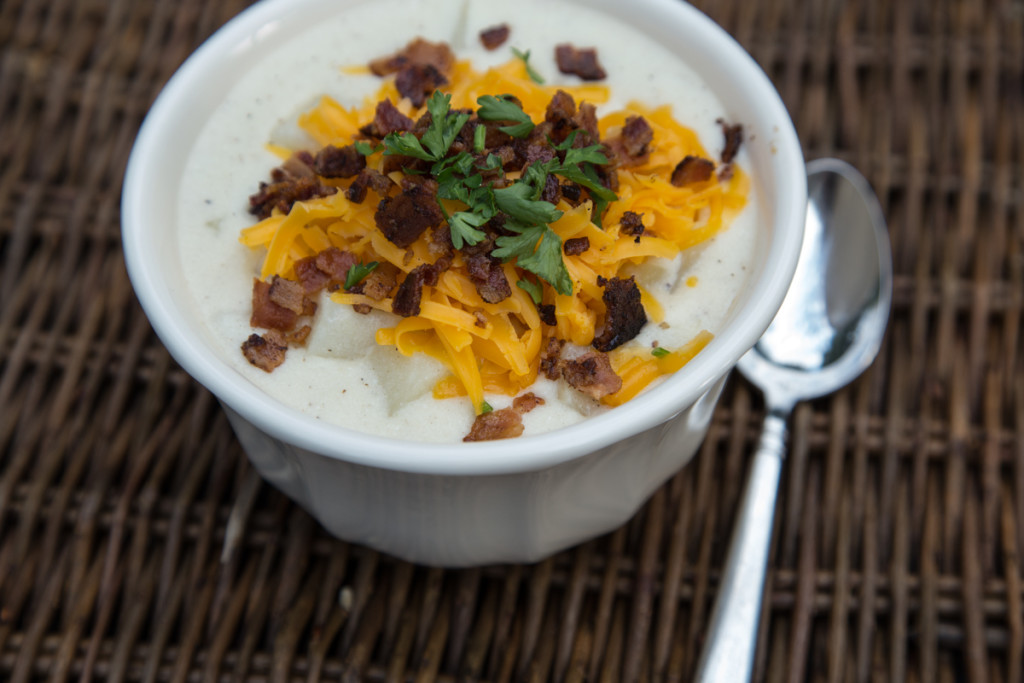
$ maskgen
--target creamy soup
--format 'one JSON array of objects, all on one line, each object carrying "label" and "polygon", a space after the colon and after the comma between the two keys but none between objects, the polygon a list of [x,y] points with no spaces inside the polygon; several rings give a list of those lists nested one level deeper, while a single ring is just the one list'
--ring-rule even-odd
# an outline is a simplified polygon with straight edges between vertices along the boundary
[{"label": "creamy soup", "polygon": [[[475,420],[473,406],[463,399],[434,399],[431,388],[449,372],[441,363],[420,353],[410,357],[374,342],[376,328],[394,324],[395,317],[378,311],[363,316],[321,294],[307,347],[289,349],[285,363],[269,374],[247,363],[238,347],[250,334],[252,278],[259,274],[262,254],[239,243],[239,230],[255,223],[246,200],[279,159],[267,150],[268,141],[295,149],[315,146],[293,122],[325,94],[353,107],[379,90],[380,78],[347,68],[396,51],[416,36],[449,43],[460,59],[469,58],[479,70],[513,59],[512,48],[531,52],[530,64],[551,84],[578,84],[580,79],[559,73],[552,54],[557,43],[597,48],[612,98],[597,109],[600,116],[634,100],[650,105],[671,104],[675,119],[695,130],[712,158],[722,148],[722,131],[716,119],[728,117],[707,85],[668,51],[628,27],[587,8],[549,0],[520,0],[512,4],[491,2],[374,0],[312,27],[298,39],[268,53],[224,97],[193,148],[180,189],[179,214],[181,258],[194,301],[208,325],[208,336],[220,355],[256,387],[292,407],[322,420],[365,432],[420,441],[459,442]],[[657,296],[667,315],[663,324],[648,323],[631,345],[681,347],[702,330],[719,331],[744,283],[754,244],[758,201],[755,181],[742,212],[713,239],[675,259],[650,262],[636,269],[637,280]],[[562,383],[540,377],[531,390],[546,402],[522,417],[526,435],[567,426],[607,410]],[[484,49],[478,38],[480,31],[503,22],[511,28],[508,42],[492,52]],[[512,397],[487,394],[487,402],[497,410],[511,404]],[[742,149],[737,163],[745,166]]]}]

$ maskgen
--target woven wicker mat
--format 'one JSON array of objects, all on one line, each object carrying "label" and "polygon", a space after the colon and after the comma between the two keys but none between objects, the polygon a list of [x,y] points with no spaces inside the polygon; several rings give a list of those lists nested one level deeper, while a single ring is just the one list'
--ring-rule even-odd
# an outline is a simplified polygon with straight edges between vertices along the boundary
[{"label": "woven wicker mat", "polygon": [[[173,363],[150,329],[129,287],[120,252],[118,204],[123,167],[141,119],[162,83],[201,40],[243,8],[241,0],[3,0],[0,5],[0,678],[6,680],[184,681],[687,680],[704,635],[737,499],[761,417],[760,398],[736,377],[726,389],[702,453],[621,530],[536,565],[445,571],[412,566],[331,538],[300,509],[254,476],[215,401]],[[736,36],[766,68],[792,112],[808,157],[839,156],[858,166],[873,182],[889,219],[896,270],[893,321],[880,359],[864,378],[837,395],[798,408],[777,522],[755,674],[758,681],[1022,681],[1024,616],[1020,550],[1024,545],[1024,91],[1024,4],[1020,1],[709,0],[701,6]]]}]

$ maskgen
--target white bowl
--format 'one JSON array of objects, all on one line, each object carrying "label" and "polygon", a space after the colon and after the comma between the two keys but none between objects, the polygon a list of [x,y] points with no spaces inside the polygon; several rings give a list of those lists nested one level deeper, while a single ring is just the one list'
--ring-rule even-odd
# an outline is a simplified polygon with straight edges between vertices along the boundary
[{"label": "white bowl", "polygon": [[274,401],[220,359],[208,346],[188,296],[176,245],[176,193],[188,154],[211,110],[261,53],[300,33],[312,21],[368,0],[265,0],[239,15],[203,44],[168,82],[144,122],[129,161],[123,192],[122,226],[125,257],[133,286],[154,328],[177,362],[220,400],[248,456],[262,475],[308,510],[334,535],[419,563],[453,566],[532,561],[623,524],[655,489],[690,459],[703,439],[725,378],[740,356],[756,342],[778,309],[793,274],[802,236],[806,196],[805,172],[800,145],[786,110],[764,72],[730,36],[699,11],[676,0],[596,0],[588,3],[637,28],[685,60],[712,88],[731,118],[745,124],[748,171],[760,188],[759,244],[748,287],[737,303],[728,324],[692,362],[658,386],[597,418],[545,434],[484,443],[426,444],[372,436],[324,423]]}]

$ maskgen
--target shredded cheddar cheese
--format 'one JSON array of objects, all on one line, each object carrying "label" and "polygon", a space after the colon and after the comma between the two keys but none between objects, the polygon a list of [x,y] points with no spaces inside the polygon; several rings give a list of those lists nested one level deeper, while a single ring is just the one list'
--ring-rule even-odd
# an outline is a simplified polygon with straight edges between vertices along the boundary
[{"label": "shredded cheddar cheese", "polygon": [[[648,159],[640,166],[618,169],[618,199],[609,205],[600,228],[592,222],[590,201],[574,207],[563,199],[557,206],[563,215],[549,227],[563,240],[588,237],[590,249],[563,258],[573,286],[569,296],[545,286],[542,304],[553,306],[555,326],[544,325],[532,297],[515,283],[525,276],[512,262],[503,266],[513,294],[496,304],[483,301],[457,251],[450,268],[441,273],[435,286],[424,288],[420,313],[376,331],[377,344],[393,346],[406,356],[422,352],[445,364],[452,374],[434,387],[434,397],[468,396],[479,414],[487,392],[516,395],[534,383],[549,336],[584,346],[591,345],[605,312],[599,280],[617,277],[627,268],[653,258],[670,258],[711,238],[745,205],[750,180],[737,166],[727,181],[716,178],[677,187],[669,181],[674,168],[685,156],[709,157],[694,132],[673,119],[669,108],[630,103],[624,111],[608,114],[598,121],[602,139],[614,135],[631,115],[643,115],[655,133]],[[375,224],[376,195],[355,204],[340,193],[295,204],[286,216],[278,212],[241,232],[240,241],[247,246],[267,250],[260,275],[295,279],[294,262],[334,246],[354,254],[364,262],[388,262],[404,273],[434,260],[426,233],[405,250],[386,239]],[[480,73],[466,61],[458,61],[444,91],[451,94],[452,108],[473,108],[480,96],[497,93],[514,95],[532,120],[544,120],[545,108],[558,88],[533,83],[521,59]],[[375,97],[350,110],[327,96],[299,119],[299,124],[319,145],[349,146],[363,124],[373,119],[376,102],[388,97],[406,115],[414,119],[421,113],[400,96],[389,78]],[[621,389],[601,400],[611,406],[626,402],[663,375],[676,372],[712,339],[706,330],[684,346],[654,357],[648,350],[623,346],[608,353],[614,370],[624,381]],[[363,305],[391,313],[392,301],[339,290],[330,296],[339,305]],[[610,93],[604,84],[562,88],[578,101],[606,103]],[[620,232],[620,221],[627,210],[643,215],[644,239]],[[665,314],[655,295],[641,288],[641,300],[651,322],[661,322]],[[367,158],[367,166],[381,171],[384,156],[379,150]],[[444,200],[449,213],[463,208],[458,201]],[[267,146],[277,156],[287,157],[292,150]]]}]

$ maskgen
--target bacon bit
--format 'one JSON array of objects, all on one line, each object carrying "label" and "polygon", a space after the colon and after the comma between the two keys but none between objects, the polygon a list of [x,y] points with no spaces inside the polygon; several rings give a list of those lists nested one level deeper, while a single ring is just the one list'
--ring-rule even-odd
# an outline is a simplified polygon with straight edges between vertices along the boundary
[{"label": "bacon bit", "polygon": [[295,202],[308,200],[333,194],[337,192],[336,188],[324,185],[314,178],[308,177],[301,177],[268,184],[261,182],[257,193],[249,197],[249,211],[262,220],[271,216],[274,209],[279,210],[282,214],[287,214]]},{"label": "bacon bit", "polygon": [[269,331],[266,335],[262,336],[253,333],[241,346],[242,353],[252,365],[269,373],[284,362],[287,346],[280,342],[280,338],[278,334]]},{"label": "bacon bit", "polygon": [[520,413],[509,407],[476,416],[469,434],[463,438],[464,442],[483,441],[519,437],[523,432],[522,418]]},{"label": "bacon bit", "polygon": [[608,139],[606,145],[612,153],[619,166],[626,167],[640,165],[647,160],[650,152],[649,145],[653,140],[653,131],[647,121],[641,116],[628,116],[618,136]]},{"label": "bacon bit", "polygon": [[521,414],[527,413],[537,407],[545,404],[545,400],[531,392],[529,392],[516,397],[513,401],[512,408]]},{"label": "bacon bit", "polygon": [[297,313],[272,301],[270,295],[272,285],[254,277],[252,300],[252,312],[250,320],[250,326],[285,331],[293,328],[298,317]]},{"label": "bacon bit", "polygon": [[328,144],[315,155],[313,169],[318,175],[328,178],[348,178],[358,174],[366,167],[366,158],[352,145],[341,147]]},{"label": "bacon bit", "polygon": [[599,142],[600,138],[598,123],[596,106],[588,102],[581,102],[579,106],[577,114],[574,118],[574,122],[579,130],[585,131],[588,134],[590,139],[582,142],[577,137],[577,143],[583,146]]},{"label": "bacon bit", "polygon": [[312,167],[314,160],[313,155],[307,151],[298,151],[293,154],[278,167],[271,170],[271,178],[273,182],[280,182],[302,178],[313,178],[315,174]]},{"label": "bacon bit", "polygon": [[561,195],[574,206],[578,204],[582,195],[582,187],[571,181],[567,181],[561,184]]},{"label": "bacon bit", "polygon": [[573,97],[568,93],[562,90],[558,90],[547,105],[545,113],[545,121],[553,126],[551,137],[557,142],[563,141],[572,131],[576,129],[575,118],[577,114],[577,108]]},{"label": "bacon bit", "polygon": [[606,78],[606,73],[599,63],[596,50],[592,48],[579,49],[570,44],[561,44],[555,47],[555,57],[559,70],[565,74],[574,74],[585,80],[601,80]]},{"label": "bacon bit", "polygon": [[682,187],[694,183],[707,181],[712,177],[715,166],[713,162],[707,159],[691,155],[688,155],[676,166],[671,175],[671,182],[673,186]]},{"label": "bacon bit", "polygon": [[482,299],[488,303],[497,303],[511,296],[512,290],[499,260],[491,257],[486,253],[472,253],[466,254],[464,250],[464,258],[468,273]]},{"label": "bacon bit", "polygon": [[641,301],[641,296],[633,275],[627,279],[615,277],[608,279],[598,276],[598,282],[604,289],[602,297],[606,307],[604,328],[600,335],[596,336],[592,344],[595,349],[605,352],[610,351],[637,336],[647,320]]},{"label": "bacon bit", "polygon": [[556,176],[550,173],[546,178],[544,187],[541,194],[541,200],[546,201],[556,206],[561,196],[561,188]]},{"label": "bacon bit", "polygon": [[590,248],[589,238],[585,236],[577,238],[571,238],[565,241],[563,248],[563,252],[567,255],[571,256],[578,255],[586,251]]},{"label": "bacon bit", "polygon": [[400,112],[390,100],[386,99],[377,102],[374,118],[372,122],[360,128],[360,133],[371,138],[382,139],[387,135],[393,132],[402,132],[412,130],[414,123],[412,119]]},{"label": "bacon bit", "polygon": [[642,220],[642,215],[633,211],[624,211],[620,220],[620,232],[627,235],[634,236],[637,243],[640,238],[643,234],[645,229]]},{"label": "bacon bit", "polygon": [[345,282],[349,269],[359,261],[358,257],[351,253],[332,246],[318,253],[315,257],[315,264],[318,269],[329,276],[331,281],[340,284]]},{"label": "bacon bit", "polygon": [[[561,352],[566,342],[552,337],[548,341],[547,346],[541,356],[539,369],[548,379],[554,381],[558,379],[561,373]],[[554,312],[552,307],[552,318]]]},{"label": "bacon bit", "polygon": [[430,65],[442,74],[449,74],[455,62],[455,56],[448,45],[444,42],[433,43],[420,38],[416,38],[395,54],[371,61],[369,65],[371,72],[378,76],[383,76],[395,73],[411,65]]},{"label": "bacon bit", "polygon": [[427,229],[437,226],[444,218],[438,205],[434,194],[420,185],[413,183],[403,183],[402,191],[399,195],[382,199],[375,213],[375,221],[377,226],[388,240],[401,248],[408,248]]},{"label": "bacon bit", "polygon": [[405,278],[399,286],[392,303],[392,312],[403,317],[408,317],[419,314],[423,286],[436,286],[440,273],[448,266],[447,262],[433,264],[423,264],[413,269]]},{"label": "bacon bit", "polygon": [[298,315],[302,315],[306,307],[303,303],[306,299],[302,285],[298,282],[286,279],[275,275],[271,278],[268,298],[274,303],[293,312]]},{"label": "bacon bit", "polygon": [[375,169],[364,168],[358,175],[346,191],[346,197],[351,201],[355,203],[361,203],[365,200],[368,189],[371,189],[378,194],[382,198],[387,196],[390,189],[395,186],[391,179]]},{"label": "bacon bit", "polygon": [[306,342],[311,331],[311,326],[307,324],[294,331],[290,332],[285,335],[285,340],[289,346],[305,346]]},{"label": "bacon bit", "polygon": [[628,116],[620,133],[624,148],[628,155],[634,158],[644,156],[648,151],[648,146],[653,140],[653,131],[645,119],[641,116]]},{"label": "bacon bit", "polygon": [[487,50],[492,51],[505,43],[508,38],[510,31],[509,26],[505,23],[485,29],[479,33],[479,38],[481,43]]},{"label": "bacon bit", "polygon": [[561,376],[574,388],[596,400],[600,399],[604,396],[617,392],[622,387],[622,380],[612,369],[609,358],[606,354],[599,351],[589,351],[576,358],[560,360]]},{"label": "bacon bit", "polygon": [[450,228],[446,222],[443,222],[435,227],[431,233],[428,243],[428,249],[431,254],[441,257],[449,257],[453,256],[455,251],[451,239]]},{"label": "bacon bit", "polygon": [[541,321],[541,322],[549,326],[557,326],[557,320],[555,316],[555,306],[552,304],[541,304],[537,306],[537,308]]},{"label": "bacon bit", "polygon": [[294,268],[297,280],[301,286],[304,294],[309,295],[316,293],[325,287],[330,282],[331,277],[316,266],[316,260],[317,256],[309,256],[295,262]]},{"label": "bacon bit", "polygon": [[362,303],[357,303],[352,306],[354,312],[359,314],[366,315],[370,313],[374,308],[368,304]]},{"label": "bacon bit", "polygon": [[397,285],[398,268],[388,262],[383,262],[359,283],[348,291],[363,294],[376,301],[382,300],[390,295]]},{"label": "bacon bit", "polygon": [[427,96],[440,86],[448,82],[447,77],[431,64],[414,64],[401,69],[396,76],[395,85],[400,95],[409,99],[414,106],[420,107],[425,103]]},{"label": "bacon bit", "polygon": [[724,147],[721,153],[721,162],[728,165],[735,157],[743,141],[743,128],[742,124],[730,125],[722,119],[715,120],[721,126],[725,139]]}]

